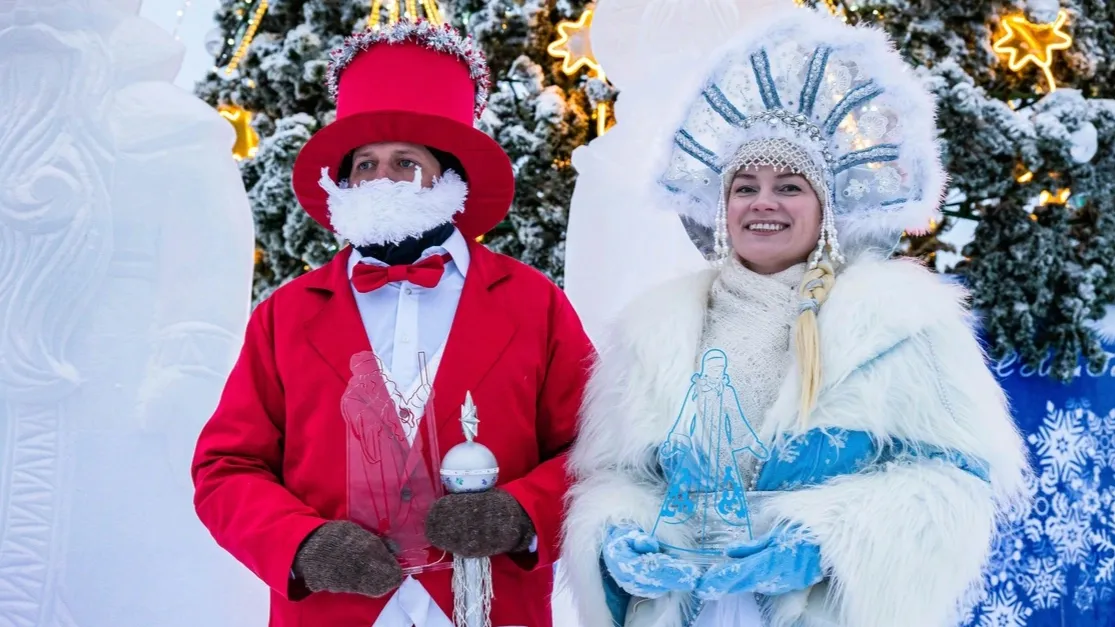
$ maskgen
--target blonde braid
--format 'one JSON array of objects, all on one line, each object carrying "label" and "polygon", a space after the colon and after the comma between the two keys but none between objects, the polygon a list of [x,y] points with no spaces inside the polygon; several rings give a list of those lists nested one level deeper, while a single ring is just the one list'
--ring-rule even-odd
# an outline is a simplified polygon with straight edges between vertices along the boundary
[{"label": "blonde braid", "polygon": [[800,311],[795,330],[795,340],[801,385],[801,403],[798,423],[804,428],[807,424],[809,415],[814,408],[821,383],[821,361],[817,317],[818,310],[826,299],[834,284],[835,278],[832,267],[827,262],[821,262],[806,272],[799,290],[800,299]]}]

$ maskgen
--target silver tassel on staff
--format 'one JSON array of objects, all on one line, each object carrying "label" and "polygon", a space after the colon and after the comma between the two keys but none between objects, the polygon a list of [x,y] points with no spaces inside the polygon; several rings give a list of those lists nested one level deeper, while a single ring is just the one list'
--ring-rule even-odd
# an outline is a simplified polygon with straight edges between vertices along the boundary
[{"label": "silver tassel on staff", "polygon": [[[441,467],[441,477],[446,490],[451,493],[472,493],[488,491],[495,486],[499,471],[496,456],[485,446],[475,441],[478,433],[478,419],[475,405],[469,392],[466,397],[461,413],[461,423],[466,441],[452,448],[444,457]],[[453,566],[454,622],[457,627],[491,627],[490,612],[493,595],[490,558],[466,558],[454,556]]]}]

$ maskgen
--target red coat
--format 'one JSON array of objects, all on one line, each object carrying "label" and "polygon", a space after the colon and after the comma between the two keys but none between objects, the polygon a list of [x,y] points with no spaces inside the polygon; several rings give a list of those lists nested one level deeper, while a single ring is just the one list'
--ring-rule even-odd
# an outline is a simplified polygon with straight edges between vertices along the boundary
[{"label": "red coat", "polygon": [[[321,593],[309,595],[291,583],[290,573],[295,554],[304,539],[324,521],[346,517],[345,428],[339,402],[350,376],[349,359],[357,352],[371,350],[347,277],[347,247],[329,264],[282,287],[253,311],[240,357],[230,375],[218,407],[199,438],[193,465],[196,511],[218,543],[271,587],[271,627],[370,627],[387,601],[354,595]],[[501,487],[513,494],[531,518],[539,536],[538,550],[528,564],[502,555],[492,559],[494,584],[493,625],[551,626],[552,563],[555,559],[567,482],[564,465],[565,451],[574,438],[576,418],[592,355],[592,348],[573,309],[562,291],[537,271],[471,242],[471,259],[460,302],[434,382],[433,406],[437,417],[439,446],[442,453],[464,440],[458,420],[466,391],[470,390],[485,422],[478,439],[492,450],[499,461]],[[417,577],[446,614],[452,616],[451,569]]]}]

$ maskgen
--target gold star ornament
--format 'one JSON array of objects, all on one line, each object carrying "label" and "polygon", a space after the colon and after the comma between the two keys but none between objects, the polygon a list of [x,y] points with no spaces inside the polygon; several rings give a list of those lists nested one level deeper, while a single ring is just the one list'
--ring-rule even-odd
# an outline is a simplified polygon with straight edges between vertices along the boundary
[{"label": "gold star ornament", "polygon": [[251,125],[251,112],[233,105],[222,105],[217,108],[220,115],[230,122],[235,130],[236,140],[233,146],[233,155],[236,160],[250,159],[257,153],[260,139],[257,133]]},{"label": "gold star ornament", "polygon": [[570,21],[562,21],[556,26],[560,37],[548,46],[547,51],[553,57],[562,59],[562,70],[567,75],[572,75],[586,66],[597,75],[601,80],[605,79],[604,74],[593,55],[590,38],[593,10],[588,7],[576,22]]},{"label": "gold star ornament", "polygon": [[1073,41],[1071,36],[1063,30],[1068,20],[1068,13],[1062,9],[1053,23],[1035,24],[1022,15],[1014,15],[1004,18],[1001,23],[1003,35],[993,45],[993,49],[996,53],[1006,56],[1008,67],[1013,71],[1019,71],[1032,63],[1042,70],[1049,84],[1049,92],[1056,91],[1056,83],[1050,68],[1054,59],[1054,52],[1069,49]]}]

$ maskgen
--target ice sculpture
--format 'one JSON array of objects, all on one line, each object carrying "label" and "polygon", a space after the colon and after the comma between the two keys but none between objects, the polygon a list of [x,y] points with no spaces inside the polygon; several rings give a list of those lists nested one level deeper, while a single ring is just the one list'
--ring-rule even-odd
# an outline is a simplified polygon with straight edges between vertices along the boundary
[{"label": "ice sculpture", "polygon": [[712,564],[724,556],[725,548],[753,538],[744,479],[757,469],[757,462],[768,458],[769,454],[745,416],[736,390],[727,374],[728,358],[721,349],[708,349],[702,357],[700,371],[693,375],[674,425],[659,450],[659,459],[667,480],[667,489],[653,533],[663,525],[687,525],[696,541],[693,546],[663,546],[666,551],[688,560]]},{"label": "ice sculpture", "polygon": [[198,431],[211,412],[239,347],[248,313],[253,249],[251,214],[235,162],[230,157],[233,129],[209,106],[172,84],[184,51],[168,34],[138,17],[139,0],[0,0],[0,281],[0,625],[20,627],[130,627],[263,626],[266,622],[266,589],[212,541],[193,513],[189,462]]},{"label": "ice sculpture", "polygon": [[431,546],[425,535],[425,520],[434,502],[444,494],[437,465],[430,466],[427,460],[440,460],[432,388],[425,353],[418,352],[419,376],[412,389],[400,388],[392,379],[382,360],[371,351],[360,351],[350,359],[352,374],[341,400],[341,412],[346,424],[346,461],[348,518],[384,539],[407,575],[449,568],[453,565],[445,552]]}]

